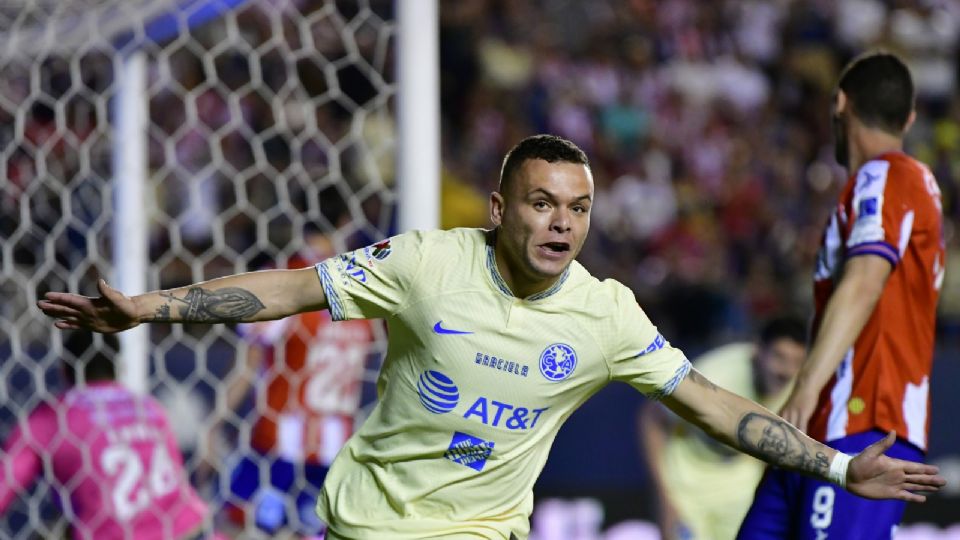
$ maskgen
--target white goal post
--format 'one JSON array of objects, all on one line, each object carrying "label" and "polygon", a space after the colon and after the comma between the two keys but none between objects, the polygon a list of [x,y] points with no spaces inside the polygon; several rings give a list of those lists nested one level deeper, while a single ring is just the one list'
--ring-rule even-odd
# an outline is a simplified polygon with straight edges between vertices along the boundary
[{"label": "white goal post", "polygon": [[[0,441],[20,418],[59,390],[60,335],[33,305],[46,290],[67,290],[93,296],[98,276],[130,294],[256,269],[269,262],[282,266],[305,246],[299,232],[308,224],[322,228],[341,248],[406,230],[438,227],[440,152],[437,0],[18,0],[0,3],[0,240],[0,381]],[[148,325],[122,335],[122,381],[134,391],[166,397],[180,420],[184,445],[195,444],[209,409],[224,405],[217,388],[238,360],[241,340],[233,328]],[[30,493],[17,518],[0,519],[0,537],[31,538],[31,531],[49,537],[65,526],[43,513],[43,489]],[[332,222],[321,193],[345,213],[342,220]],[[373,381],[376,367],[372,365],[365,379]]]}]

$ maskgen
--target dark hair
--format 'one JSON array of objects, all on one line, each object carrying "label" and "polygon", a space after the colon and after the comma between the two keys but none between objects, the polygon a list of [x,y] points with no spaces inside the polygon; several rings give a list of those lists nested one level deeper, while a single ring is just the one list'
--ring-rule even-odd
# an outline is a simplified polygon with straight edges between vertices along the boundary
[{"label": "dark hair", "polygon": [[801,344],[805,344],[807,339],[806,325],[804,321],[798,317],[788,315],[773,318],[767,321],[762,327],[759,340],[761,346],[768,346],[774,341],[784,337]]},{"label": "dark hair", "polygon": [[94,334],[88,331],[77,330],[70,333],[64,342],[64,373],[70,385],[76,384],[78,371],[82,370],[84,382],[116,379],[116,372],[113,359],[119,352],[119,341],[115,335],[109,334]]},{"label": "dark hair", "polygon": [[571,141],[554,135],[540,134],[525,138],[506,154],[502,167],[498,189],[500,193],[504,193],[515,175],[525,161],[535,159],[540,159],[550,163],[563,162],[581,164],[589,167],[589,162],[585,153]]},{"label": "dark hair", "polygon": [[880,51],[863,54],[855,58],[844,69],[839,79],[838,88],[844,92],[857,118],[867,126],[884,130],[893,134],[900,134],[906,125],[913,108],[914,96],[914,87],[909,70],[902,60],[892,53]]}]

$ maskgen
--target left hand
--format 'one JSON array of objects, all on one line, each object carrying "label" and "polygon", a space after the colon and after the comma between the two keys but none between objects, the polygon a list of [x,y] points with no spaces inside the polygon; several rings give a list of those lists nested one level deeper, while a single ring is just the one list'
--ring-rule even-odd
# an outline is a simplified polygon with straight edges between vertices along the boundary
[{"label": "left hand", "polygon": [[885,438],[869,446],[853,458],[847,470],[847,490],[862,497],[873,499],[896,499],[911,502],[924,502],[927,497],[913,492],[936,492],[947,483],[938,473],[938,468],[934,466],[892,458],[883,454],[893,445],[896,438],[895,432],[891,431]]},{"label": "left hand", "polygon": [[101,297],[88,297],[75,294],[55,292],[47,292],[42,300],[37,301],[37,305],[44,314],[56,319],[55,326],[60,329],[85,329],[102,333],[113,333],[123,331],[137,326],[140,322],[137,316],[137,305],[136,301],[110,286],[103,279],[99,279],[97,285]]},{"label": "left hand", "polygon": [[787,401],[778,414],[785,420],[801,431],[806,434],[809,420],[815,409],[819,398],[818,393],[804,390],[801,386],[797,385],[793,389]]}]

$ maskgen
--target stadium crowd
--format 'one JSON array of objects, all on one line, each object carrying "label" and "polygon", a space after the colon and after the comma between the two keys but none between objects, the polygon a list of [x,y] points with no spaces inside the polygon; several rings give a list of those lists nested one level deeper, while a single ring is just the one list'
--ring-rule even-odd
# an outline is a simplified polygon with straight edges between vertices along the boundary
[{"label": "stadium crowd", "polygon": [[[960,257],[953,229],[959,216],[956,200],[960,169],[956,55],[960,25],[960,5],[952,2],[886,2],[867,0],[802,2],[732,1],[720,2],[627,0],[578,3],[463,2],[442,11],[444,161],[448,174],[482,194],[493,189],[498,155],[524,133],[553,132],[577,142],[591,155],[598,189],[593,238],[580,260],[595,272],[612,276],[633,287],[644,306],[676,344],[695,348],[742,333],[765,316],[785,310],[809,312],[809,277],[827,213],[845,179],[833,158],[829,108],[835,74],[854,53],[877,46],[901,53],[911,64],[918,86],[918,120],[907,149],[934,168],[944,194],[952,261]],[[953,280],[943,295],[944,324],[954,326],[959,315]]]},{"label": "stadium crowd", "polygon": [[[953,228],[960,214],[956,201],[960,176],[960,101],[956,96],[960,4],[944,0],[743,1],[621,0],[577,2],[441,1],[441,75],[444,188],[443,226],[486,226],[487,193],[495,188],[499,156],[526,134],[549,131],[573,140],[591,155],[598,191],[593,237],[581,260],[596,273],[617,278],[632,287],[650,313],[679,345],[696,349],[748,332],[758,319],[788,309],[805,313],[811,296],[806,284],[829,204],[844,179],[832,156],[828,108],[837,69],[857,51],[885,46],[908,59],[918,84],[918,121],[908,141],[908,151],[933,166],[944,193],[950,260],[960,260]],[[283,201],[307,212],[311,190],[340,180],[344,199],[356,198],[355,227],[367,239],[390,227],[389,201],[372,188],[393,183],[388,103],[378,92],[392,80],[392,59],[384,54],[376,1],[367,14],[345,10],[343,16],[367,17],[352,33],[360,55],[366,60],[336,71],[341,94],[332,94],[322,65],[345,57],[343,26],[331,17],[311,17],[310,36],[322,59],[282,53],[297,50],[306,42],[299,20],[322,9],[319,3],[292,1],[240,9],[237,37],[216,24],[193,31],[208,48],[226,39],[248,45],[202,57],[189,47],[165,47],[171,70],[152,74],[157,83],[172,82],[152,98],[150,153],[160,212],[154,218],[152,250],[160,264],[162,286],[190,281],[188,258],[162,255],[172,245],[206,257],[208,276],[229,269],[209,248],[247,254],[264,234],[281,255],[295,233],[298,218],[273,211]],[[74,170],[54,171],[36,164],[48,152],[64,155],[107,134],[89,127],[104,113],[78,93],[66,106],[69,135],[58,133],[56,115],[48,100],[35,99],[21,145],[8,162],[9,196],[30,183],[31,175],[49,176],[80,189],[91,169],[103,180],[108,162],[60,161]],[[81,74],[93,92],[111,85],[108,57],[89,54]],[[947,278],[942,323],[953,329],[960,320],[959,279]],[[70,92],[71,78],[57,72],[46,78],[53,98]],[[363,108],[362,138],[354,138],[353,112]],[[206,84],[211,55],[220,83]],[[277,44],[272,29],[279,20],[286,41]],[[265,214],[267,221],[241,209],[245,204]],[[251,75],[255,49],[259,79]],[[334,158],[326,143],[339,145]],[[17,223],[5,219],[6,234]]]},{"label": "stadium crowd", "polygon": [[[837,72],[852,55],[875,46],[893,50],[908,60],[918,86],[917,121],[907,140],[907,151],[933,167],[944,196],[948,268],[960,269],[960,139],[958,78],[960,51],[960,3],[950,0],[618,0],[573,1],[442,0],[440,26],[444,226],[487,226],[488,193],[496,187],[500,156],[529,133],[550,132],[573,140],[589,154],[598,190],[592,233],[580,260],[597,276],[615,278],[634,289],[642,306],[672,342],[692,355],[717,343],[748,335],[757,322],[784,310],[804,315],[811,311],[810,275],[829,209],[845,179],[833,156],[829,107]],[[370,1],[370,11],[340,5],[342,16],[366,19],[348,29],[319,2],[277,0],[240,7],[234,26],[218,22],[193,30],[199,45],[179,41],[150,48],[150,55],[169,57],[169,69],[153,68],[149,155],[156,212],[151,215],[151,257],[163,288],[237,271],[228,254],[243,254],[253,267],[294,254],[300,227],[312,219],[327,227],[312,196],[333,184],[354,216],[347,232],[357,244],[391,230],[392,198],[380,188],[394,185],[392,99],[388,99],[395,76],[386,22],[392,1]],[[114,60],[98,47],[71,61],[51,59],[42,64],[39,84],[13,64],[0,79],[0,144],[4,149],[6,173],[0,194],[0,232],[18,275],[40,274],[48,289],[90,277],[64,275],[46,260],[51,236],[60,266],[103,272],[85,260],[92,249],[107,257],[109,229],[102,210],[108,204],[111,163],[106,95],[114,85]],[[960,336],[960,272],[948,271],[940,301],[942,335]],[[3,320],[16,321],[27,305],[16,294],[0,310]],[[356,53],[364,61],[342,62],[332,75],[327,66]],[[6,274],[0,277],[0,291],[20,290]],[[46,325],[33,323],[22,330],[42,335]],[[21,220],[24,198],[29,201],[29,221]],[[347,33],[357,46],[355,53],[344,48]],[[169,331],[154,329],[155,343]],[[4,338],[0,354],[13,346]]]}]

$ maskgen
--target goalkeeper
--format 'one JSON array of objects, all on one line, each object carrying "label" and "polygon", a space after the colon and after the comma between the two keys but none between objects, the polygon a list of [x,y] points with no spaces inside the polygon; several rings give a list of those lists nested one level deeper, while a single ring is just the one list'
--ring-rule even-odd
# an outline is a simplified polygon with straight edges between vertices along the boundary
[{"label": "goalkeeper", "polygon": [[492,230],[464,229],[406,233],[375,245],[328,259],[310,269],[253,272],[129,298],[99,281],[99,298],[50,292],[37,305],[62,328],[86,328],[101,332],[120,332],[144,322],[224,323],[275,319],[326,308],[334,319],[385,318],[389,328],[389,349],[378,380],[379,404],[333,462],[318,502],[318,514],[328,525],[328,538],[523,538],[528,535],[534,485],[558,429],[579,405],[612,380],[625,381],[732,447],[781,467],[832,481],[861,496],[918,501],[944,484],[935,467],[885,457],[892,435],[852,457],[814,441],[771,412],[712,384],[658,333],[626,287],[612,280],[597,281],[575,259],[588,233],[594,188],[587,156],[571,142],[546,134],[523,139],[504,159],[498,191],[491,194]]}]

